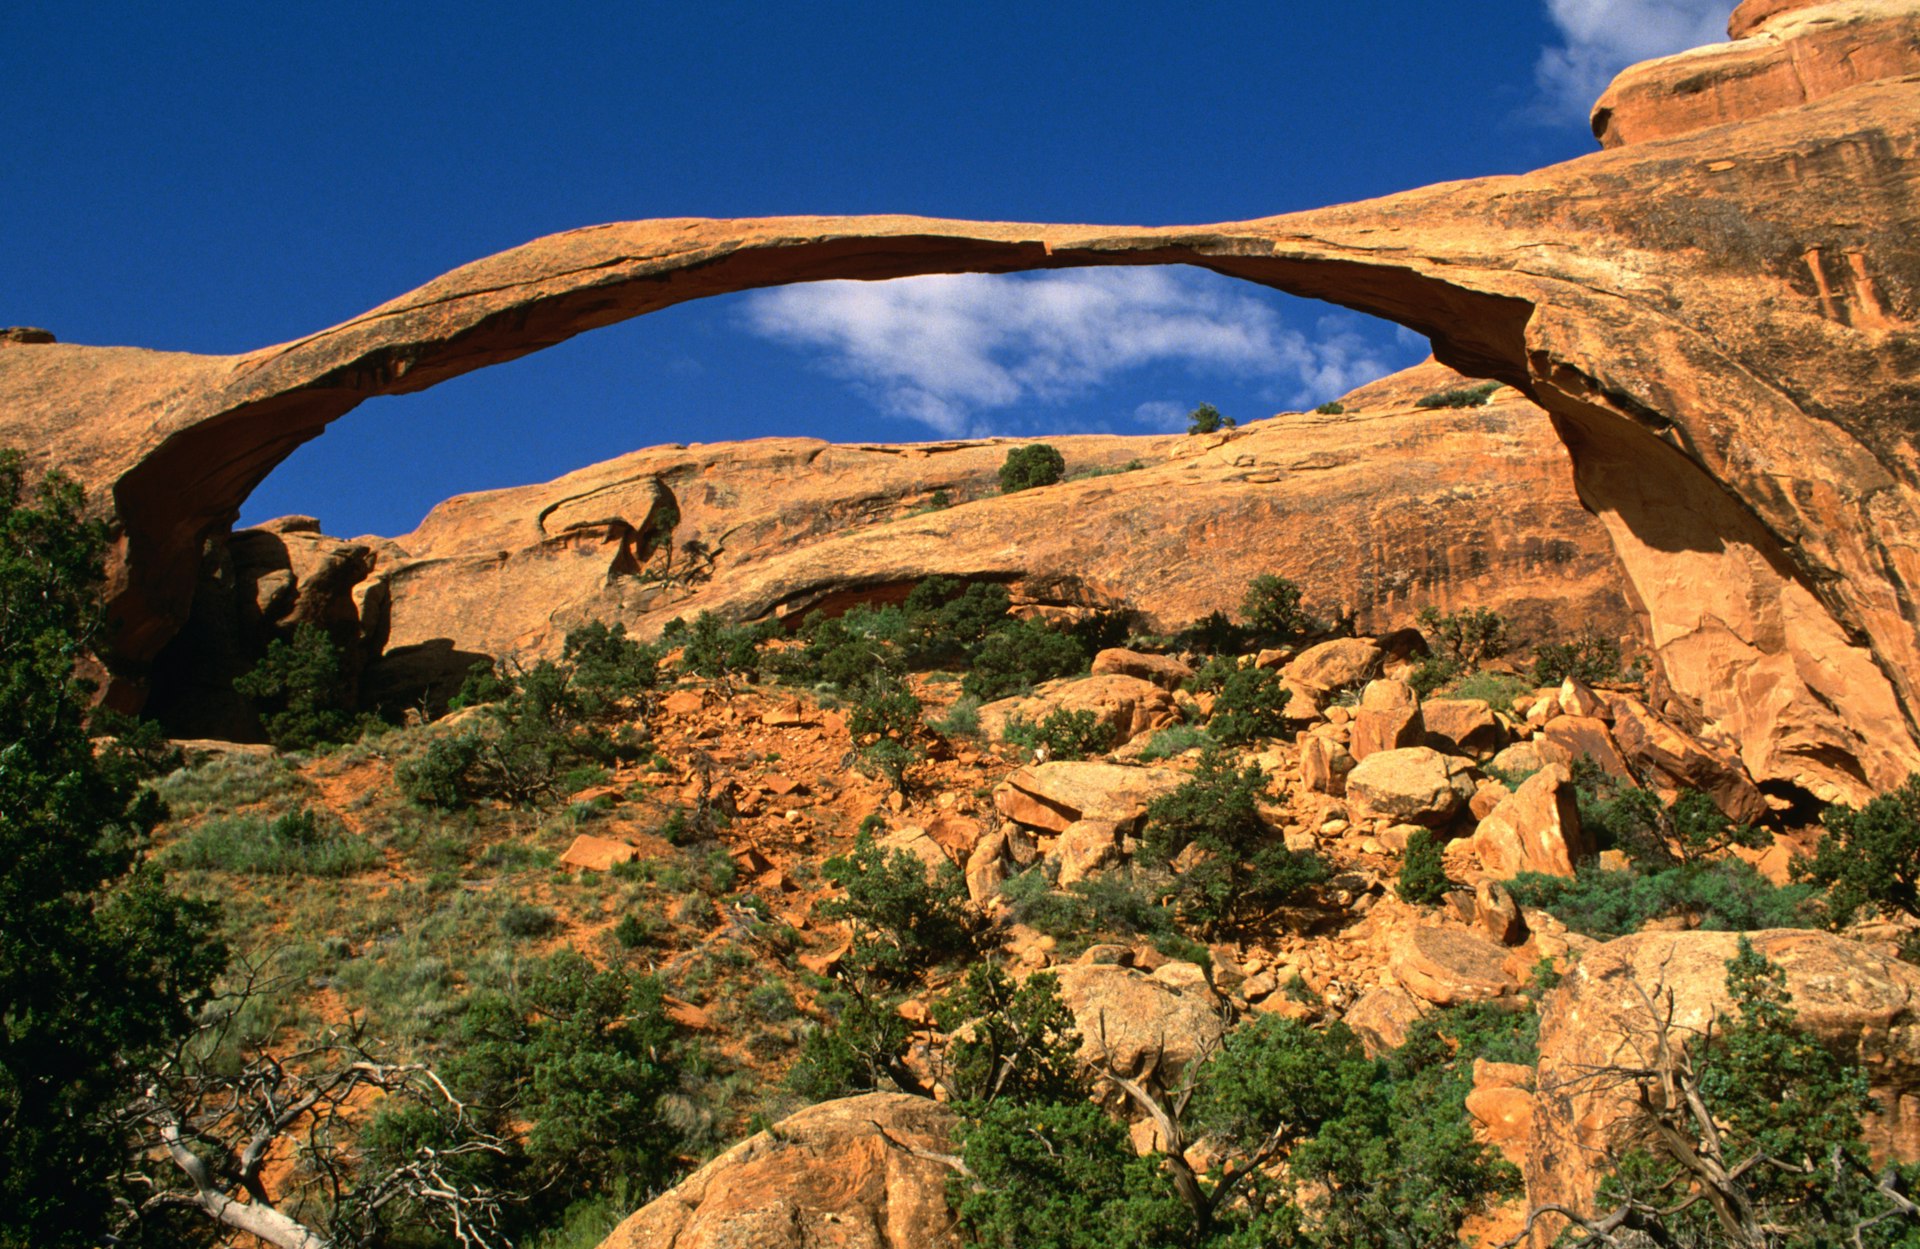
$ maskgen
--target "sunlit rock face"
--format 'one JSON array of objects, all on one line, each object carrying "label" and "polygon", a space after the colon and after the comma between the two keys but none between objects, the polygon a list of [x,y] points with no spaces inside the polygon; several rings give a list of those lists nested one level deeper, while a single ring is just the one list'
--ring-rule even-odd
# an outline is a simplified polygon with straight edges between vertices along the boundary
[{"label": "sunlit rock face", "polygon": [[[1664,666],[1675,709],[1739,751],[1758,780],[1795,784],[1824,797],[1860,797],[1920,765],[1912,717],[1920,668],[1920,613],[1909,590],[1920,570],[1915,426],[1920,417],[1919,81],[1898,69],[1918,5],[1908,2],[1746,9],[1744,56],[1778,44],[1811,56],[1846,12],[1871,10],[1871,21],[1846,26],[1862,42],[1853,79],[1750,105],[1729,86],[1715,124],[1686,122],[1534,174],[1452,183],[1362,203],[1221,226],[1143,228],[963,222],[895,217],[617,223],[549,237],[469,265],[335,328],[239,357],[212,357],[39,342],[0,344],[0,441],[30,448],[80,476],[118,525],[111,584],[121,694],[136,698],[146,668],[188,618],[205,544],[230,526],[248,492],[288,453],[367,397],[411,391],[685,299],[795,281],[1120,264],[1185,263],[1395,320],[1429,336],[1443,364],[1508,383],[1546,410],[1571,454],[1578,495],[1607,527]],[[1626,73],[1615,95],[1658,77],[1693,53]],[[1680,115],[1686,80],[1648,108]]]}]

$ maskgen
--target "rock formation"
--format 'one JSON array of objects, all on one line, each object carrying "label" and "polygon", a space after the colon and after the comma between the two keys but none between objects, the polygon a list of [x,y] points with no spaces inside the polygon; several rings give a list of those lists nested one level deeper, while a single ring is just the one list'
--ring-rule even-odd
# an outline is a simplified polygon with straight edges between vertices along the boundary
[{"label": "rock formation", "polygon": [[[1430,337],[1444,364],[1512,385],[1548,411],[1572,455],[1579,496],[1604,521],[1638,597],[1678,709],[1736,747],[1754,778],[1855,800],[1920,766],[1912,715],[1920,673],[1920,606],[1909,588],[1920,568],[1920,459],[1912,451],[1920,400],[1919,89],[1906,60],[1917,6],[1910,0],[1790,6],[1772,0],[1745,8],[1734,58],[1714,72],[1707,126],[1684,123],[1627,143],[1638,109],[1681,116],[1702,93],[1694,76],[1630,70],[1612,112],[1620,146],[1527,175],[1452,183],[1356,204],[1220,226],[1140,228],[961,222],[902,217],[676,220],[605,225],[552,236],[466,266],[357,318],[297,341],[230,358],[13,340],[0,344],[0,442],[28,447],[75,473],[111,511],[118,539],[109,580],[117,665],[136,681],[189,615],[204,547],[229,527],[247,493],[290,451],[369,396],[409,392],[619,320],[706,295],[802,280],[1181,262],[1393,319]],[[1778,49],[1797,64],[1845,62],[1814,90],[1746,92],[1739,67]],[[1837,25],[1859,53],[1822,52]]]}]

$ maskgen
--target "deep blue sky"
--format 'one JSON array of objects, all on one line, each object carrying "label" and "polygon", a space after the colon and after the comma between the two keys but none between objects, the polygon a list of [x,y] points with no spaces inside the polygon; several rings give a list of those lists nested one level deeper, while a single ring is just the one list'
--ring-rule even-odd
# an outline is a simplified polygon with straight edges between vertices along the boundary
[{"label": "deep blue sky", "polygon": [[[44,325],[66,341],[230,353],[289,339],[348,317],[471,259],[574,225],[652,217],[894,212],[991,219],[1158,224],[1232,220],[1384,194],[1441,180],[1526,170],[1593,150],[1577,100],[1625,60],[1712,38],[1732,0],[1522,0],[1294,5],[1004,4],[263,4],[12,4],[0,20],[0,324]],[[248,503],[246,519],[310,511],[334,533],[402,532],[447,494],[539,479],[646,444],[786,434],[901,440],[965,432],[1164,428],[1202,399],[1244,418],[1263,416],[1420,357],[1425,345],[1378,323],[1231,282],[1165,270],[1060,279],[980,279],[902,290],[801,288],[687,304],[413,396],[368,402],[286,463]]]}]

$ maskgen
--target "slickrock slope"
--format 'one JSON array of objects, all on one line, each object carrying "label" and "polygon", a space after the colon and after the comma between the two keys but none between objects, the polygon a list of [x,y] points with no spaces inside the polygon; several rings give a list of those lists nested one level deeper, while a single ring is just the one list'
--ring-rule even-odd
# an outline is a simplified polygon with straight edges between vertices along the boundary
[{"label": "slickrock slope", "polygon": [[[75,472],[110,504],[120,535],[111,584],[121,680],[132,684],[188,616],[203,542],[229,526],[248,491],[287,453],[368,396],[408,392],[685,299],[792,281],[1113,264],[1186,263],[1393,319],[1431,337],[1441,362],[1514,385],[1547,410],[1573,456],[1578,492],[1612,534],[1675,695],[1714,734],[1736,742],[1752,775],[1856,800],[1920,765],[1913,720],[1920,669],[1920,608],[1908,588],[1920,572],[1920,459],[1913,450],[1920,386],[1920,80],[1882,77],[1757,115],[1728,93],[1730,123],[1616,148],[1530,174],[1447,184],[1362,203],[1227,225],[1149,228],[958,222],[902,217],[638,221],[558,234],[465,267],[342,325],[245,356],[216,358],[48,343],[0,345],[0,442],[32,447]],[[1776,37],[1806,40],[1832,5],[1804,8]],[[1917,3],[1901,0],[1876,38],[1899,40]]]},{"label": "slickrock slope", "polygon": [[[568,625],[598,616],[626,619],[648,634],[669,617],[710,609],[753,620],[861,598],[899,598],[924,576],[942,573],[1010,582],[1020,602],[1066,606],[1132,606],[1171,629],[1214,609],[1235,610],[1251,575],[1274,570],[1302,582],[1314,603],[1353,612],[1364,631],[1406,623],[1422,604],[1494,603],[1537,636],[1559,620],[1592,620],[1617,632],[1630,627],[1606,534],[1573,496],[1567,463],[1540,410],[1516,396],[1495,406],[1433,415],[1405,403],[1342,416],[1287,415],[1213,437],[1057,438],[1071,469],[1144,467],[1006,496],[992,483],[1009,443],[846,448],[799,440],[646,451],[543,485],[452,500],[390,546],[408,554],[385,569],[394,648],[450,637],[483,651],[550,650]],[[1431,390],[1458,380],[1437,369],[1419,371]],[[912,514],[943,490],[956,506]]]}]

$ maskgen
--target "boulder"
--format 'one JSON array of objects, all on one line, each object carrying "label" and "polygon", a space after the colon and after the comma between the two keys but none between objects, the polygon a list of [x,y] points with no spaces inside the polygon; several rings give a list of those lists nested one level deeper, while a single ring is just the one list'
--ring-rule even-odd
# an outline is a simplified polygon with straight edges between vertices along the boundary
[{"label": "boulder", "polygon": [[1452,754],[1466,755],[1479,759],[1491,757],[1505,745],[1507,733],[1488,702],[1477,699],[1436,699],[1423,702],[1419,707],[1428,745]]},{"label": "boulder", "polygon": [[1437,1006],[1492,999],[1516,993],[1519,986],[1506,969],[1507,949],[1465,929],[1442,926],[1421,926],[1401,934],[1390,955],[1389,967],[1396,979],[1410,993]]},{"label": "boulder", "polygon": [[1515,946],[1524,942],[1528,935],[1527,923],[1516,902],[1506,888],[1496,881],[1482,880],[1476,884],[1474,895],[1474,922],[1489,937],[1504,946]]},{"label": "boulder", "polygon": [[1424,746],[1381,751],[1361,760],[1347,776],[1347,796],[1371,813],[1390,817],[1396,822],[1408,822],[1434,827],[1445,825],[1464,809],[1476,790],[1468,773],[1472,762],[1443,754]]},{"label": "boulder", "polygon": [[1354,718],[1349,749],[1357,761],[1364,761],[1374,753],[1420,745],[1425,735],[1419,699],[1412,687],[1404,682],[1381,679],[1368,683]]},{"label": "boulder", "polygon": [[[1657,1035],[1647,1001],[1663,1016],[1671,1001],[1673,1040],[1697,1036],[1716,1015],[1730,1010],[1725,964],[1736,952],[1739,934],[1691,931],[1639,933],[1589,948],[1542,1004],[1535,1115],[1525,1169],[1529,1201],[1589,1209],[1607,1156],[1635,1137],[1634,1083],[1608,1076],[1608,1068],[1648,1066]],[[1909,1162],[1920,1160],[1920,968],[1883,957],[1838,935],[1812,930],[1768,930],[1745,934],[1758,952],[1781,967],[1799,1025],[1834,1049],[1864,1063],[1872,1094],[1883,1109],[1864,1124],[1870,1147]]]},{"label": "boulder", "polygon": [[955,1116],[947,1107],[923,1097],[893,1093],[874,1093],[816,1104],[731,1147],[619,1224],[598,1249],[929,1249],[959,1245],[945,1191],[951,1170],[934,1156],[952,1152]]},{"label": "boulder", "polygon": [[876,841],[876,848],[891,857],[893,852],[904,852],[919,860],[931,871],[942,869],[953,861],[941,844],[922,827],[906,826],[892,832]]},{"label": "boulder", "polygon": [[1632,764],[1653,770],[1657,781],[1674,789],[1688,788],[1706,791],[1723,812],[1736,821],[1757,822],[1770,814],[1767,802],[1734,755],[1698,741],[1656,716],[1647,706],[1630,697],[1618,696],[1613,699],[1614,714],[1613,735],[1623,754]]},{"label": "boulder", "polygon": [[1610,722],[1613,717],[1607,703],[1587,685],[1576,678],[1569,677],[1564,680],[1555,698],[1563,715],[1595,718]]},{"label": "boulder", "polygon": [[1165,976],[1167,963],[1152,974],[1113,964],[1071,964],[1055,968],[1062,998],[1073,1015],[1082,1038],[1080,1058],[1089,1065],[1106,1064],[1125,1075],[1138,1076],[1154,1070],[1170,1077],[1218,1044],[1224,1029],[1212,991],[1206,988],[1204,978]]},{"label": "boulder", "polygon": [[1100,820],[1080,820],[1069,826],[1055,842],[1047,856],[1058,864],[1057,885],[1064,889],[1102,867],[1117,860],[1120,853],[1119,830],[1113,822]]},{"label": "boulder", "polygon": [[1638,784],[1605,722],[1593,717],[1561,715],[1554,718],[1542,727],[1540,735],[1545,741],[1565,751],[1575,760],[1585,756],[1590,758],[1605,771],[1629,783]]},{"label": "boulder", "polygon": [[1045,683],[1028,696],[999,700],[979,708],[981,729],[992,738],[1004,738],[1006,726],[1016,717],[1037,725],[1058,711],[1092,713],[1097,721],[1111,729],[1117,746],[1141,734],[1176,723],[1180,717],[1170,692],[1153,682],[1128,675],[1110,674]]},{"label": "boulder", "polygon": [[1311,734],[1298,739],[1299,764],[1302,784],[1308,791],[1340,797],[1345,795],[1347,777],[1355,766],[1355,761],[1345,746],[1327,735]]},{"label": "boulder", "polygon": [[1504,1159],[1517,1167],[1524,1166],[1534,1115],[1534,1097],[1529,1087],[1534,1073],[1532,1068],[1521,1064],[1495,1063],[1475,1058],[1473,1065],[1473,1087],[1466,1096],[1464,1107],[1476,1123],[1476,1135],[1499,1151]]},{"label": "boulder", "polygon": [[1499,751],[1489,762],[1489,767],[1503,774],[1524,777],[1551,765],[1570,766],[1573,756],[1564,747],[1537,737],[1532,739],[1514,743]]},{"label": "boulder", "polygon": [[970,900],[977,904],[985,904],[997,896],[1000,886],[1008,877],[1007,863],[1008,839],[1004,832],[992,832],[980,838],[966,860],[964,871]]},{"label": "boulder", "polygon": [[1342,638],[1321,643],[1304,650],[1281,670],[1287,680],[1327,693],[1355,686],[1379,676],[1384,656],[1380,648],[1370,641],[1357,638]]},{"label": "boulder", "polygon": [[1505,880],[1527,871],[1572,877],[1578,862],[1593,855],[1593,848],[1580,823],[1575,792],[1568,769],[1555,765],[1534,773],[1477,825],[1472,841],[1484,869],[1497,878]]},{"label": "boulder", "polygon": [[1176,690],[1195,673],[1192,667],[1176,657],[1135,651],[1122,648],[1106,648],[1097,653],[1091,665],[1092,675],[1121,675],[1148,681],[1170,692]]},{"label": "boulder", "polygon": [[599,872],[609,871],[615,865],[633,860],[639,856],[640,850],[631,844],[610,838],[582,834],[576,836],[558,861],[562,867]]},{"label": "boulder", "polygon": [[1008,819],[1046,833],[1061,833],[1081,818],[1108,821],[1128,832],[1139,825],[1151,800],[1176,788],[1186,778],[1175,769],[1128,767],[1111,763],[1059,761],[1016,769],[994,792],[995,807]]},{"label": "boulder", "polygon": [[1368,990],[1344,1013],[1343,1020],[1359,1037],[1370,1057],[1398,1048],[1405,1043],[1409,1029],[1431,1010],[1429,1006],[1397,984],[1386,984]]}]

